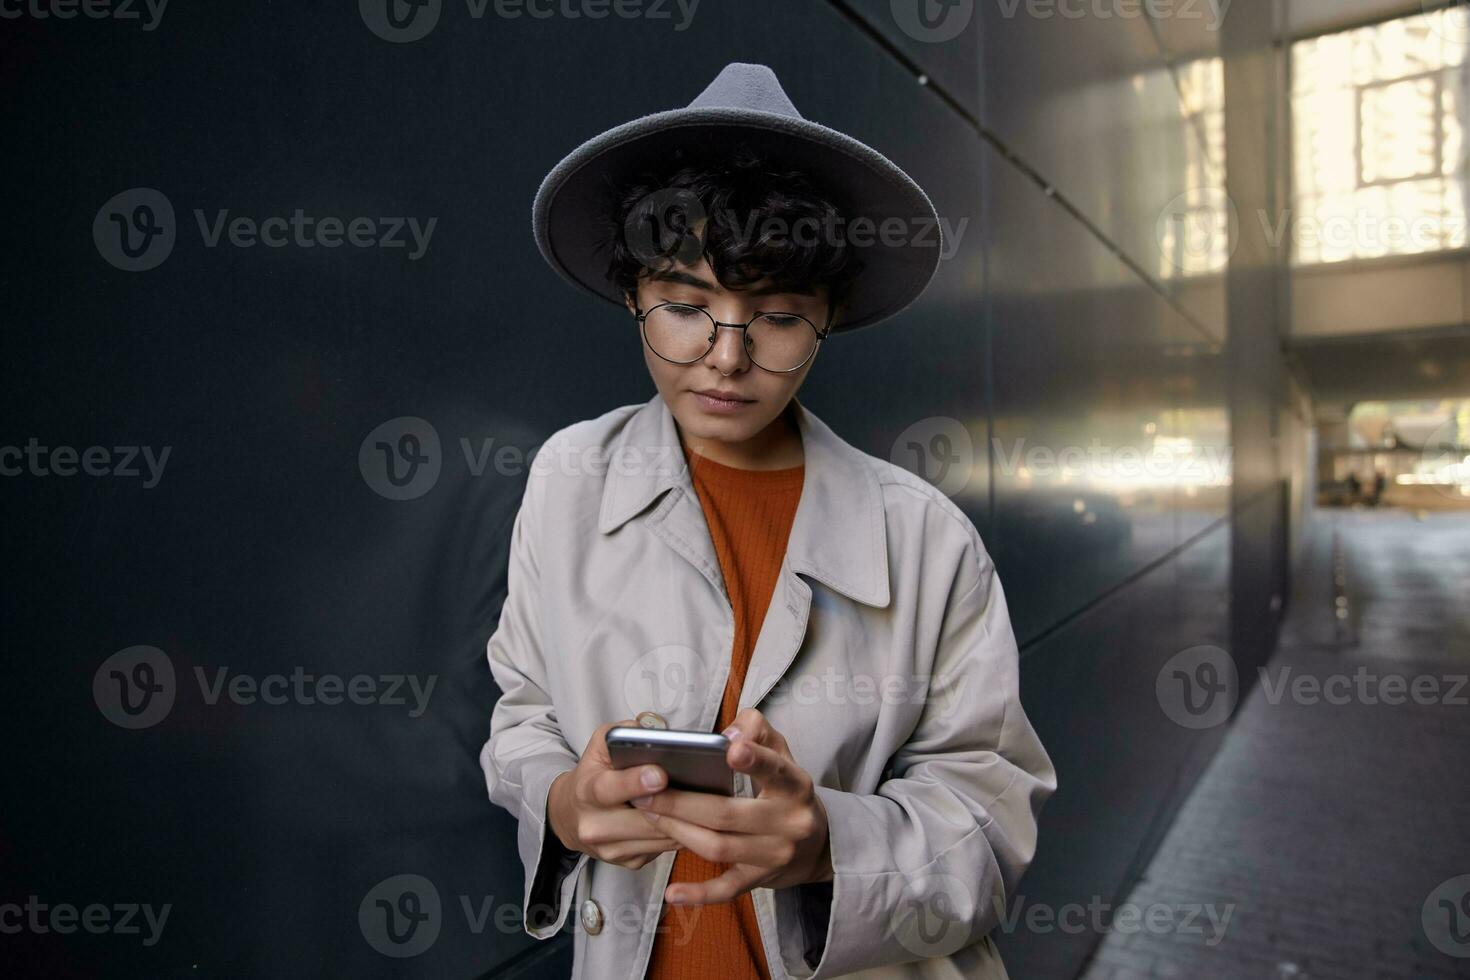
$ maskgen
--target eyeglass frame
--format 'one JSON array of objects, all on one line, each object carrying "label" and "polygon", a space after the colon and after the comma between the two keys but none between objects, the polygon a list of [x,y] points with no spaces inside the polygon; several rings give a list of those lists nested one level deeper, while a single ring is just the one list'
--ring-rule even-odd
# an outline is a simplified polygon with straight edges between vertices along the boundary
[{"label": "eyeglass frame", "polygon": [[[761,365],[748,353],[751,363],[770,373],[791,373],[801,369],[816,355],[822,343],[832,333],[830,309],[827,329],[820,329],[808,318],[800,314],[778,311],[763,311],[753,316],[744,324],[717,321],[708,311],[689,303],[672,301],[657,304],[646,311],[639,311],[635,301],[635,317],[640,326],[640,333],[648,347],[659,357],[671,363],[685,365],[694,363],[708,356],[718,338],[718,329],[724,326],[743,330],[742,350],[746,349],[748,342],[748,328],[755,320],[769,315],[794,317],[801,320],[811,327],[817,337],[817,343],[802,362],[792,368],[776,370]],[[687,361],[676,361],[661,354],[647,338],[645,319],[655,311],[666,306],[679,306],[699,311],[713,324],[714,331],[708,347],[699,355]]]}]

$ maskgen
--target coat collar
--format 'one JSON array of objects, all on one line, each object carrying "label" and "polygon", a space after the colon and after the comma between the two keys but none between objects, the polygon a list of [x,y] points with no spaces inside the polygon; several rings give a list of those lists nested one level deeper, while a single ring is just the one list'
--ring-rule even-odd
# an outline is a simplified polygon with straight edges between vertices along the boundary
[{"label": "coat collar", "polygon": [[[886,608],[890,600],[885,517],[879,480],[866,455],[838,436],[793,395],[792,408],[802,436],[805,469],[802,489],[788,542],[786,560],[792,572],[805,573],[855,601]],[[598,526],[600,533],[610,533],[641,512],[666,490],[677,488],[699,508],[673,415],[658,392],[636,410],[615,438],[610,448]]]}]

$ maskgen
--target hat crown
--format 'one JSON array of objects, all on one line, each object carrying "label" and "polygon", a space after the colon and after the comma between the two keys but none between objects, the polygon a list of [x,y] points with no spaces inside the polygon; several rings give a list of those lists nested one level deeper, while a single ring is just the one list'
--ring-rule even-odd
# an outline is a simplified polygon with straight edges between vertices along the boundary
[{"label": "hat crown", "polygon": [[797,118],[803,118],[784,91],[774,71],[766,65],[735,62],[727,65],[689,105],[691,109],[719,107],[771,112]]}]

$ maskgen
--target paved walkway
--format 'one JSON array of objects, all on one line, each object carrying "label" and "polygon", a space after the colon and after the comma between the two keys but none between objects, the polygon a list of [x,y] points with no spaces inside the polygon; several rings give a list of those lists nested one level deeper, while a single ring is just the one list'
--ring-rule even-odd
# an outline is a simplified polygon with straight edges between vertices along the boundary
[{"label": "paved walkway", "polygon": [[1322,511],[1313,529],[1279,651],[1249,694],[1228,736],[1127,902],[1145,912],[1152,905],[1165,905],[1169,921],[1182,925],[1189,909],[1200,910],[1189,927],[1110,929],[1084,977],[1093,980],[1140,977],[1239,978],[1470,978],[1470,689],[1462,680],[1470,670],[1470,515],[1440,513],[1417,518],[1405,512]]}]

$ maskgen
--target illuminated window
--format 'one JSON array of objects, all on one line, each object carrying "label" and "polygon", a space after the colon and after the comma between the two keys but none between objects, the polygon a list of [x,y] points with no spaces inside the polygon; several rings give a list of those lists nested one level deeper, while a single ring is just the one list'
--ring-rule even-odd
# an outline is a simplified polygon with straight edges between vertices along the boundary
[{"label": "illuminated window", "polygon": [[1180,64],[1176,69],[1185,124],[1183,186],[1190,189],[1174,200],[1161,218],[1157,231],[1161,257],[1158,271],[1162,280],[1223,272],[1227,266],[1235,216],[1224,191],[1225,153],[1223,61],[1219,58],[1206,58]]},{"label": "illuminated window", "polygon": [[1291,249],[1295,265],[1418,253],[1465,247],[1467,202],[1465,126],[1470,114],[1470,82],[1466,70],[1470,13],[1463,5],[1294,43],[1293,47],[1294,198]]}]

